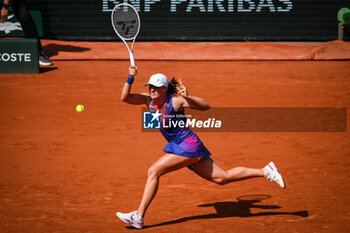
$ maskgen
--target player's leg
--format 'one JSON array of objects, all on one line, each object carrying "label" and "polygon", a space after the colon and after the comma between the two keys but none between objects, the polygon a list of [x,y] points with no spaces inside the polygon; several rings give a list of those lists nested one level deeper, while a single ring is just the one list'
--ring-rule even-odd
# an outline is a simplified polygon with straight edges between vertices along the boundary
[{"label": "player's leg", "polygon": [[258,177],[264,177],[264,173],[263,169],[259,169],[242,167],[236,167],[228,170],[224,170],[217,165],[211,158],[207,157],[208,158],[202,158],[197,162],[193,166],[193,171],[197,174],[203,178],[218,184],[223,185],[231,182],[243,180]]},{"label": "player's leg", "polygon": [[158,187],[159,181],[159,177],[169,172],[177,170],[181,168],[186,167],[198,161],[200,158],[191,158],[179,156],[169,153],[167,153],[159,159],[149,168],[147,181],[145,187],[143,196],[140,205],[138,209],[138,213],[142,216],[144,216],[147,209],[156,194]]},{"label": "player's leg", "polygon": [[192,169],[195,173],[204,178],[208,180],[216,183],[222,185],[232,182],[237,181],[258,177],[264,177],[268,180],[276,183],[282,188],[286,188],[286,185],[284,181],[282,176],[273,162],[271,162],[262,169],[249,168],[243,167],[236,167],[228,170],[224,170],[219,167],[211,158],[202,158],[196,163],[192,165]]},{"label": "player's leg", "polygon": [[143,221],[144,223],[143,216],[145,215],[146,211],[156,194],[158,189],[159,181],[159,177],[169,172],[177,170],[181,168],[186,167],[198,161],[200,158],[191,158],[178,156],[173,154],[167,153],[159,159],[149,168],[147,181],[144,190],[143,196],[141,202],[137,211],[130,212],[125,214],[123,213],[117,212],[117,216],[123,221],[128,224],[140,229],[143,227]]}]

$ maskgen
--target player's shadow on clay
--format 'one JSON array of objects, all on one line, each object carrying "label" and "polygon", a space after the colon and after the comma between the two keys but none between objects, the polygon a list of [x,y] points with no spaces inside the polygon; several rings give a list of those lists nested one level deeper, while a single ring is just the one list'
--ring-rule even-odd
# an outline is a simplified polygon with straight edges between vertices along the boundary
[{"label": "player's shadow on clay", "polygon": [[242,196],[237,198],[238,201],[226,202],[218,202],[199,205],[199,207],[214,207],[217,213],[203,215],[191,216],[181,218],[153,225],[143,226],[146,228],[176,224],[192,220],[205,219],[225,218],[232,217],[254,217],[261,216],[284,215],[291,215],[303,217],[308,217],[308,213],[306,210],[302,211],[292,212],[270,211],[263,211],[256,213],[251,213],[251,208],[266,210],[280,209],[282,207],[275,205],[266,205],[256,204],[262,200],[270,198],[272,196],[261,194],[256,195],[248,195]]},{"label": "player's shadow on clay", "polygon": [[67,52],[83,52],[91,50],[90,48],[81,47],[68,45],[63,45],[51,43],[44,46],[44,50],[47,56],[50,57],[58,55],[60,51]]}]

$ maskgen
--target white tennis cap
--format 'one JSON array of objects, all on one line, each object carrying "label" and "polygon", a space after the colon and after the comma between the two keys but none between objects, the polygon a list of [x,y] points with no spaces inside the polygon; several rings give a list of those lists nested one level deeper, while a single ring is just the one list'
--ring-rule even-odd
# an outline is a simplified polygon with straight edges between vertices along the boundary
[{"label": "white tennis cap", "polygon": [[163,86],[168,87],[168,78],[164,75],[160,73],[156,73],[158,74],[153,74],[150,78],[148,82],[148,83],[145,84],[145,86],[148,85],[152,85],[158,87],[159,87]]}]

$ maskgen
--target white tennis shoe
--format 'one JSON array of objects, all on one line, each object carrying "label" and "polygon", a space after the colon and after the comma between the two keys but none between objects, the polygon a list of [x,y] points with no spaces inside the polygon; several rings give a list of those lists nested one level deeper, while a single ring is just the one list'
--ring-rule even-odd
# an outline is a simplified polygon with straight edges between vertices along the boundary
[{"label": "white tennis shoe", "polygon": [[267,180],[274,182],[276,182],[282,189],[286,188],[286,186],[282,176],[278,170],[273,162],[271,162],[263,168],[264,174]]},{"label": "white tennis shoe", "polygon": [[140,216],[138,212],[136,211],[132,211],[134,212],[127,213],[123,213],[117,212],[116,215],[124,222],[138,229],[142,229],[143,227],[144,222],[144,218]]}]

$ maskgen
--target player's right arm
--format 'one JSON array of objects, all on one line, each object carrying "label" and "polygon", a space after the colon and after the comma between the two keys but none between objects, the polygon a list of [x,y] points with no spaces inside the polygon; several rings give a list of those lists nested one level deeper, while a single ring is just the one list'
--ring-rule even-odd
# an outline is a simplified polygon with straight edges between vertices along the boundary
[{"label": "player's right arm", "polygon": [[[132,94],[130,93],[132,84],[125,82],[125,83],[122,90],[121,96],[121,100],[127,103],[137,105],[144,104],[148,105],[150,101],[150,97],[148,93]],[[130,67],[129,70],[129,77],[133,79],[134,79],[137,73],[137,68],[135,67]]]}]

